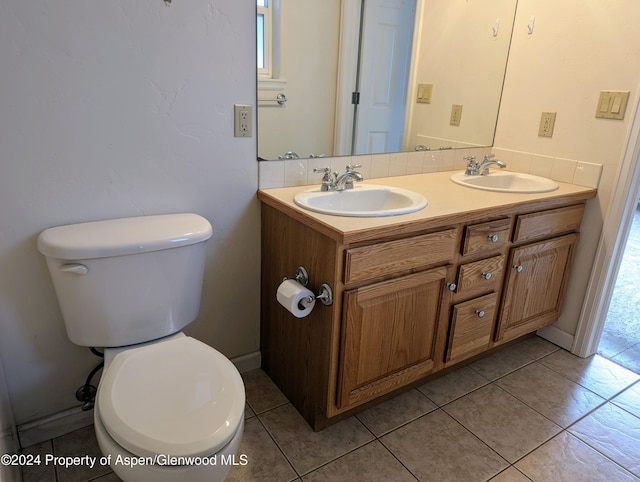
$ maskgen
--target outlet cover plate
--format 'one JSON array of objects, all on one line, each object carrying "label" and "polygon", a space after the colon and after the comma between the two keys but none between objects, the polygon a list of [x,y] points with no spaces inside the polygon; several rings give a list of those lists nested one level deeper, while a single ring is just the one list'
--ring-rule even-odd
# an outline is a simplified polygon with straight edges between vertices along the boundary
[{"label": "outlet cover plate", "polygon": [[543,137],[552,137],[556,118],[556,112],[542,112],[540,123],[539,127],[538,136]]},{"label": "outlet cover plate", "polygon": [[252,106],[244,104],[234,104],[234,137],[252,137]]}]

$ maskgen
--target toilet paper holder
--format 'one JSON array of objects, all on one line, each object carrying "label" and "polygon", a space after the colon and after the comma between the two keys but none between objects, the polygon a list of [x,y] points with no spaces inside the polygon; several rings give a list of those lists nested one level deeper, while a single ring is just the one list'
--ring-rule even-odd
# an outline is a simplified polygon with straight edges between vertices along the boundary
[{"label": "toilet paper holder", "polygon": [[[309,295],[309,299],[300,301],[303,304],[310,304],[312,301],[317,300],[321,301],[324,305],[329,306],[333,304],[333,292],[330,286],[326,283],[322,283],[320,286],[319,293],[312,298]],[[309,282],[309,277],[306,269],[302,266],[297,266],[295,277],[284,277],[282,281],[289,279],[293,279],[306,288]]]}]

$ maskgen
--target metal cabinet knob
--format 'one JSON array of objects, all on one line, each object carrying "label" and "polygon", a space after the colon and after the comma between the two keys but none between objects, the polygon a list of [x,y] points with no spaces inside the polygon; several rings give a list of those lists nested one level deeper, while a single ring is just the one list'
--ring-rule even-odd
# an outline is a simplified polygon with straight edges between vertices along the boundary
[{"label": "metal cabinet knob", "polygon": [[489,240],[494,243],[498,242],[499,238],[500,237],[496,234],[489,234],[488,237]]},{"label": "metal cabinet knob", "polygon": [[453,292],[454,291],[456,290],[457,286],[457,284],[452,282],[451,283],[447,283],[446,285],[449,290]]},{"label": "metal cabinet knob", "polygon": [[485,316],[485,312],[486,311],[477,309],[476,311],[475,309],[475,314],[476,314],[478,318],[483,318]]},{"label": "metal cabinet knob", "polygon": [[482,278],[486,280],[491,280],[492,278],[492,273],[488,272],[483,272],[481,275]]},{"label": "metal cabinet knob", "polygon": [[514,265],[513,268],[519,273],[523,271],[523,266],[521,265]]}]

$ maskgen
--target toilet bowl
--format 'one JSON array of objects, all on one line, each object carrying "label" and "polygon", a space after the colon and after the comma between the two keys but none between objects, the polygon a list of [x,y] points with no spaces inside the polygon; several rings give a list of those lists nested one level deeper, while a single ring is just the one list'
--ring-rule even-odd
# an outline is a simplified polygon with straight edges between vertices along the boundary
[{"label": "toilet bowl", "polygon": [[132,347],[105,350],[105,368],[98,390],[94,412],[94,425],[98,443],[103,453],[108,457],[115,473],[124,480],[138,481],[179,480],[223,480],[232,466],[244,461],[236,456],[242,436],[244,423],[244,390],[241,377],[231,362],[218,352],[202,342],[179,333],[163,339]]},{"label": "toilet bowl", "polygon": [[103,459],[123,481],[223,481],[232,466],[248,462],[238,453],[244,426],[245,393],[242,379],[234,365],[223,355],[208,345],[184,334],[181,330],[195,319],[199,312],[205,257],[205,242],[212,236],[212,227],[206,219],[194,214],[172,214],[100,221],[48,228],[38,236],[38,249],[45,255],[70,341],[82,346],[104,348],[104,366],[94,405],[94,428]]}]

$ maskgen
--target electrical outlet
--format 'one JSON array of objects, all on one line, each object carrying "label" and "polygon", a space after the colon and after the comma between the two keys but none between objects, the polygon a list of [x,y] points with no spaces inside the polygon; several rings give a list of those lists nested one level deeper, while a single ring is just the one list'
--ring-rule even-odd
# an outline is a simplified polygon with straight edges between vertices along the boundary
[{"label": "electrical outlet", "polygon": [[252,105],[234,104],[234,137],[252,137]]},{"label": "electrical outlet", "polygon": [[542,112],[540,123],[539,127],[538,136],[543,137],[552,137],[555,123],[556,116],[556,112]]},{"label": "electrical outlet", "polygon": [[450,125],[454,126],[458,126],[460,125],[462,113],[463,105],[453,104],[452,106],[450,120]]}]

